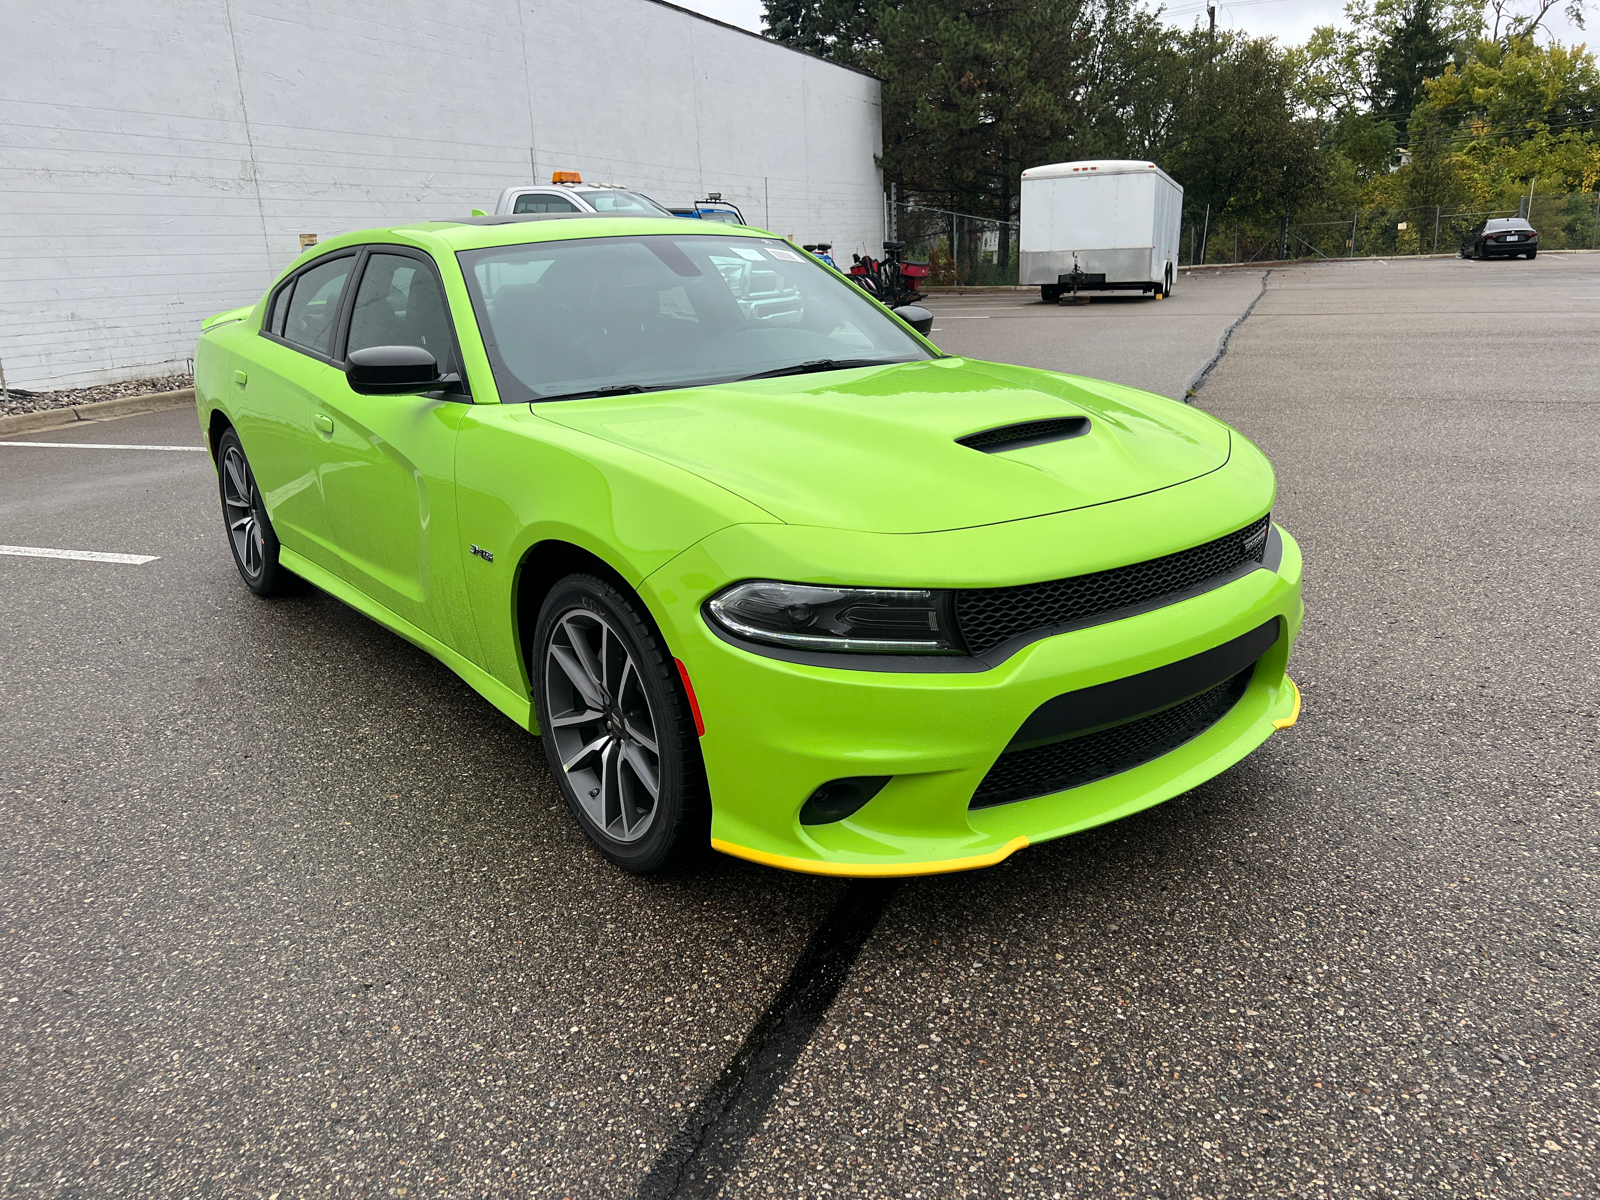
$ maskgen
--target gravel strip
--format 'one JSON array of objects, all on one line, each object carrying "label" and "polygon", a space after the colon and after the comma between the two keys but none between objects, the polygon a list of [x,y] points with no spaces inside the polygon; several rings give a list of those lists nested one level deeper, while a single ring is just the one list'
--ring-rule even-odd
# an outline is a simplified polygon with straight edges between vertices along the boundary
[{"label": "gravel strip", "polygon": [[193,386],[193,374],[172,374],[82,388],[45,392],[31,392],[10,388],[8,398],[0,400],[0,416],[51,410],[113,399],[182,390]]}]

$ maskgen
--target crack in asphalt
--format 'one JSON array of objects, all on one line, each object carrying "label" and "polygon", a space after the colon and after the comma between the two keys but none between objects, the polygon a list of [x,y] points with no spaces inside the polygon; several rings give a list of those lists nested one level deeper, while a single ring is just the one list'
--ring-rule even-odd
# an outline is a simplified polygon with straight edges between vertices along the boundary
[{"label": "crack in asphalt", "polygon": [[1216,350],[1212,356],[1196,373],[1191,379],[1185,391],[1184,401],[1191,404],[1196,394],[1204,384],[1212,371],[1225,355],[1233,333],[1244,323],[1267,290],[1267,281],[1274,269],[1268,268],[1262,277],[1260,290],[1237,319],[1226,328],[1220,338]]},{"label": "crack in asphalt", "polygon": [[835,1000],[858,955],[878,923],[899,885],[895,881],[864,880],[851,883],[808,941],[777,994],[718,1077],[701,1098],[677,1134],[670,1139],[637,1192],[638,1200],[698,1200],[715,1196],[744,1153],[772,1103]]}]

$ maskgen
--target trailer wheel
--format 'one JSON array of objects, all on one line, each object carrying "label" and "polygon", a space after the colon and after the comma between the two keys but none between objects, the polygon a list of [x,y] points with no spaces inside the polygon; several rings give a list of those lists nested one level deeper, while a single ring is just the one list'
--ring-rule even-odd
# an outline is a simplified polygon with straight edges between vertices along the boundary
[{"label": "trailer wheel", "polygon": [[1164,293],[1167,297],[1171,297],[1174,279],[1174,273],[1171,264],[1168,264],[1165,270],[1165,276]]},{"label": "trailer wheel", "polygon": [[1042,301],[1047,304],[1053,304],[1057,303],[1061,295],[1062,291],[1061,287],[1057,285],[1042,285],[1040,290]]}]

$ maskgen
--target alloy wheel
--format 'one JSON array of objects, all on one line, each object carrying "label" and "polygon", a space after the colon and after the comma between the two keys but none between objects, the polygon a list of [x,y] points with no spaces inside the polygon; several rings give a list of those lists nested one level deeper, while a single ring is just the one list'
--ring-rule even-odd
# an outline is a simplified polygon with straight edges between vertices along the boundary
[{"label": "alloy wheel", "polygon": [[235,555],[245,572],[252,580],[261,575],[265,559],[262,528],[258,518],[256,490],[252,473],[241,449],[236,445],[229,445],[223,457],[223,499],[230,537]]},{"label": "alloy wheel", "polygon": [[655,720],[638,669],[622,638],[605,618],[581,607],[563,614],[552,631],[546,650],[544,678],[547,717],[558,760],[585,815],[612,840],[625,843],[637,841],[648,832],[655,818],[660,788],[660,761]]}]

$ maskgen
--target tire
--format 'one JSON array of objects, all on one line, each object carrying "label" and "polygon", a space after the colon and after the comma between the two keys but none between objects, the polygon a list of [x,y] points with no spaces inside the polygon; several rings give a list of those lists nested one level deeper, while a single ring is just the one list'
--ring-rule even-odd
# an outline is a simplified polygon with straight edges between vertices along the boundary
[{"label": "tire", "polygon": [[536,713],[551,771],[579,827],[605,858],[630,873],[651,874],[683,866],[702,856],[708,844],[710,808],[695,719],[674,660],[640,601],[607,581],[586,573],[560,579],[546,598],[537,622],[530,665]]},{"label": "tire", "polygon": [[229,547],[241,578],[254,594],[265,597],[280,595],[289,589],[292,578],[279,562],[280,545],[267,513],[248,461],[236,432],[230,428],[222,434],[217,447],[219,493]]},{"label": "tire", "polygon": [[1166,267],[1165,274],[1165,278],[1164,295],[1168,297],[1172,296],[1174,277],[1174,271],[1170,264]]},{"label": "tire", "polygon": [[1538,251],[1534,250],[1527,252],[1526,256],[1529,261],[1534,260]]},{"label": "tire", "polygon": [[1040,289],[1042,302],[1046,304],[1053,304],[1057,303],[1060,297],[1062,289],[1056,285],[1042,285]]}]

